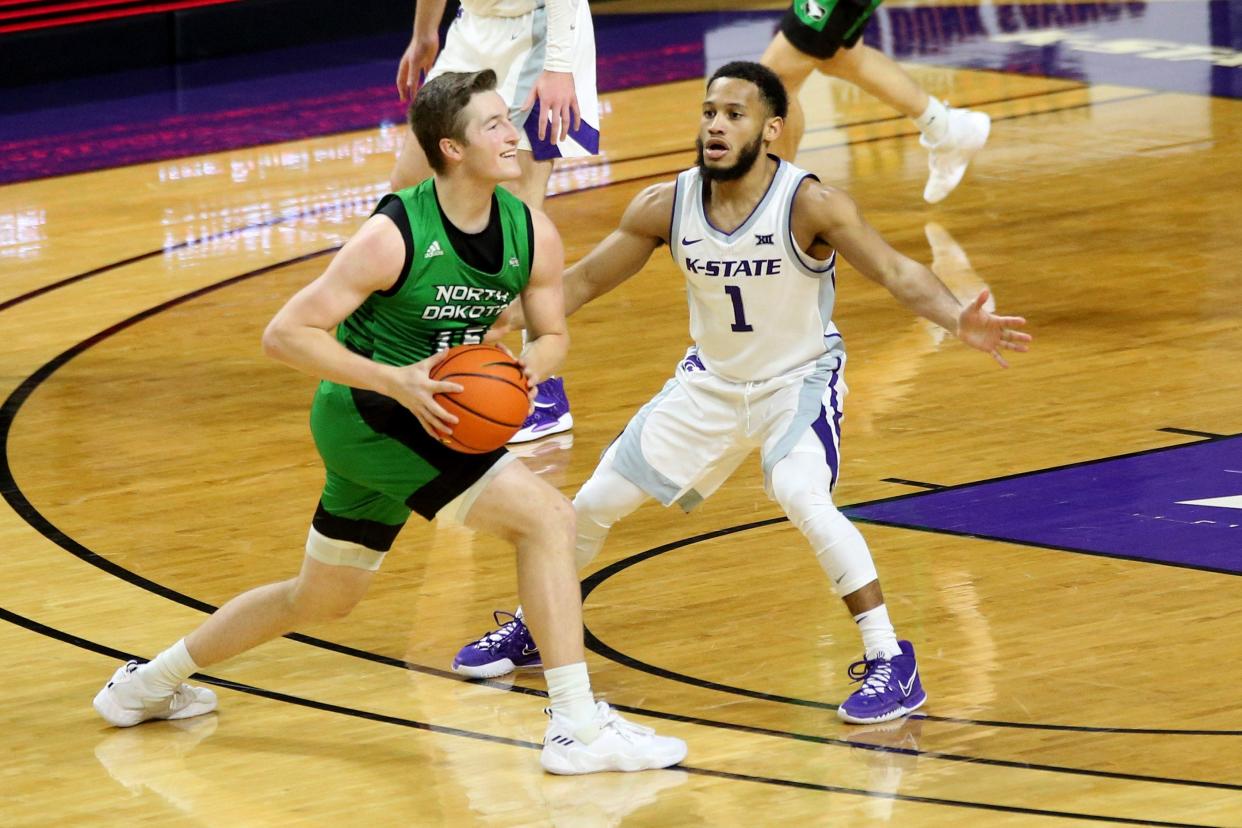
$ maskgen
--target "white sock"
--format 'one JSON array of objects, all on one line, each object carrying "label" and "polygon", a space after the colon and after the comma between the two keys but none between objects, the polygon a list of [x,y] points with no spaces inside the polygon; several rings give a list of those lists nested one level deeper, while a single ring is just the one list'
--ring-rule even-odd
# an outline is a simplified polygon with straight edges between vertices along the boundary
[{"label": "white sock", "polygon": [[161,653],[139,672],[144,685],[159,696],[171,693],[190,676],[200,669],[190,656],[185,645],[185,640],[181,639]]},{"label": "white sock", "polygon": [[885,605],[881,604],[877,607],[853,617],[862,634],[865,654],[866,658],[871,659],[878,657],[891,658],[902,654]]},{"label": "white sock", "polygon": [[594,716],[595,710],[595,703],[585,662],[578,662],[556,668],[546,669],[544,673],[548,688],[551,709],[555,713],[569,720],[576,727],[589,724]]},{"label": "white sock", "polygon": [[948,130],[948,109],[944,103],[934,97],[929,96],[929,102],[922,115],[914,119],[915,124],[926,138],[929,144],[937,144],[947,136]]}]

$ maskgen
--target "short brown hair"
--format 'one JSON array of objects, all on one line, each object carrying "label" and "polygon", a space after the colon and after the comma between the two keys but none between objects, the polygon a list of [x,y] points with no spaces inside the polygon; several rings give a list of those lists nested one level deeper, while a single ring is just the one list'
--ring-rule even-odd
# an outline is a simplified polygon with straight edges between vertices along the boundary
[{"label": "short brown hair", "polygon": [[409,122],[432,170],[438,173],[445,171],[446,162],[440,147],[441,139],[448,138],[464,143],[467,124],[463,113],[475,93],[495,90],[497,81],[495,72],[489,68],[481,71],[469,73],[446,73],[436,77],[421,88],[409,108]]}]

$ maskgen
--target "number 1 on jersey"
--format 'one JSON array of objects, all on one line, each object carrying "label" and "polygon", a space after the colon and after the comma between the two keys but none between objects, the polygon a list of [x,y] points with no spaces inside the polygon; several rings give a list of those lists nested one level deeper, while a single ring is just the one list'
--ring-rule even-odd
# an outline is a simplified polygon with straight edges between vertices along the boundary
[{"label": "number 1 on jersey", "polygon": [[735,319],[731,326],[731,330],[735,332],[753,332],[753,327],[746,322],[745,314],[740,287],[736,285],[725,285],[724,289],[731,299],[733,307]]}]

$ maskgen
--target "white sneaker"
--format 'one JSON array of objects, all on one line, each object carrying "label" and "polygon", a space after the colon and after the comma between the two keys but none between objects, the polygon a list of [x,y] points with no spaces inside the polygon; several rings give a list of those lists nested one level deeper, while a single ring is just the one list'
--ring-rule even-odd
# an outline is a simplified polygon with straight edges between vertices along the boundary
[{"label": "white sneaker", "polygon": [[551,712],[541,755],[541,764],[546,771],[556,774],[571,775],[611,771],[629,772],[663,768],[679,763],[687,754],[687,744],[681,739],[657,735],[653,729],[632,723],[621,717],[604,702],[596,702],[595,716],[590,724],[575,730],[569,721]]},{"label": "white sneaker", "polygon": [[929,150],[929,176],[924,192],[924,199],[930,203],[937,203],[947,197],[960,182],[972,158],[985,144],[989,135],[991,119],[986,113],[951,107],[948,111],[948,131],[945,137],[935,145],[929,143],[925,136],[920,138],[920,144]]},{"label": "white sneaker", "polygon": [[110,681],[101,689],[94,699],[93,705],[97,712],[110,724],[117,727],[130,727],[151,719],[184,719],[209,713],[217,709],[218,701],[216,695],[212,690],[183,683],[170,695],[161,697],[144,696],[134,675],[141,665],[136,661],[131,660],[117,670]]}]

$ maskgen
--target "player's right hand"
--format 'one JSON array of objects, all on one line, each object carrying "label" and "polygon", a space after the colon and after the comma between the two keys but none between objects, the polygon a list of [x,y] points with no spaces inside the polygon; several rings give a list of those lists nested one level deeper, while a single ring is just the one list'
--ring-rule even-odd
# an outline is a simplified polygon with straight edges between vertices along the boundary
[{"label": "player's right hand", "polygon": [[396,84],[401,101],[406,102],[412,100],[421,86],[426,75],[430,70],[438,54],[440,42],[436,38],[421,40],[417,36],[412,38],[399,63]]},{"label": "player's right hand", "polygon": [[548,140],[554,145],[565,139],[571,129],[578,130],[581,126],[581,112],[577,98],[573,74],[546,70],[541,73],[521,109],[528,112],[538,99],[540,107],[537,135],[540,140]]},{"label": "player's right hand", "polygon": [[417,363],[395,369],[393,387],[389,389],[389,394],[413,413],[428,434],[440,441],[452,433],[452,426],[458,422],[458,418],[444,409],[435,399],[436,394],[461,392],[464,388],[459,384],[434,380],[430,376],[431,369],[445,358],[447,351],[441,351]]}]

